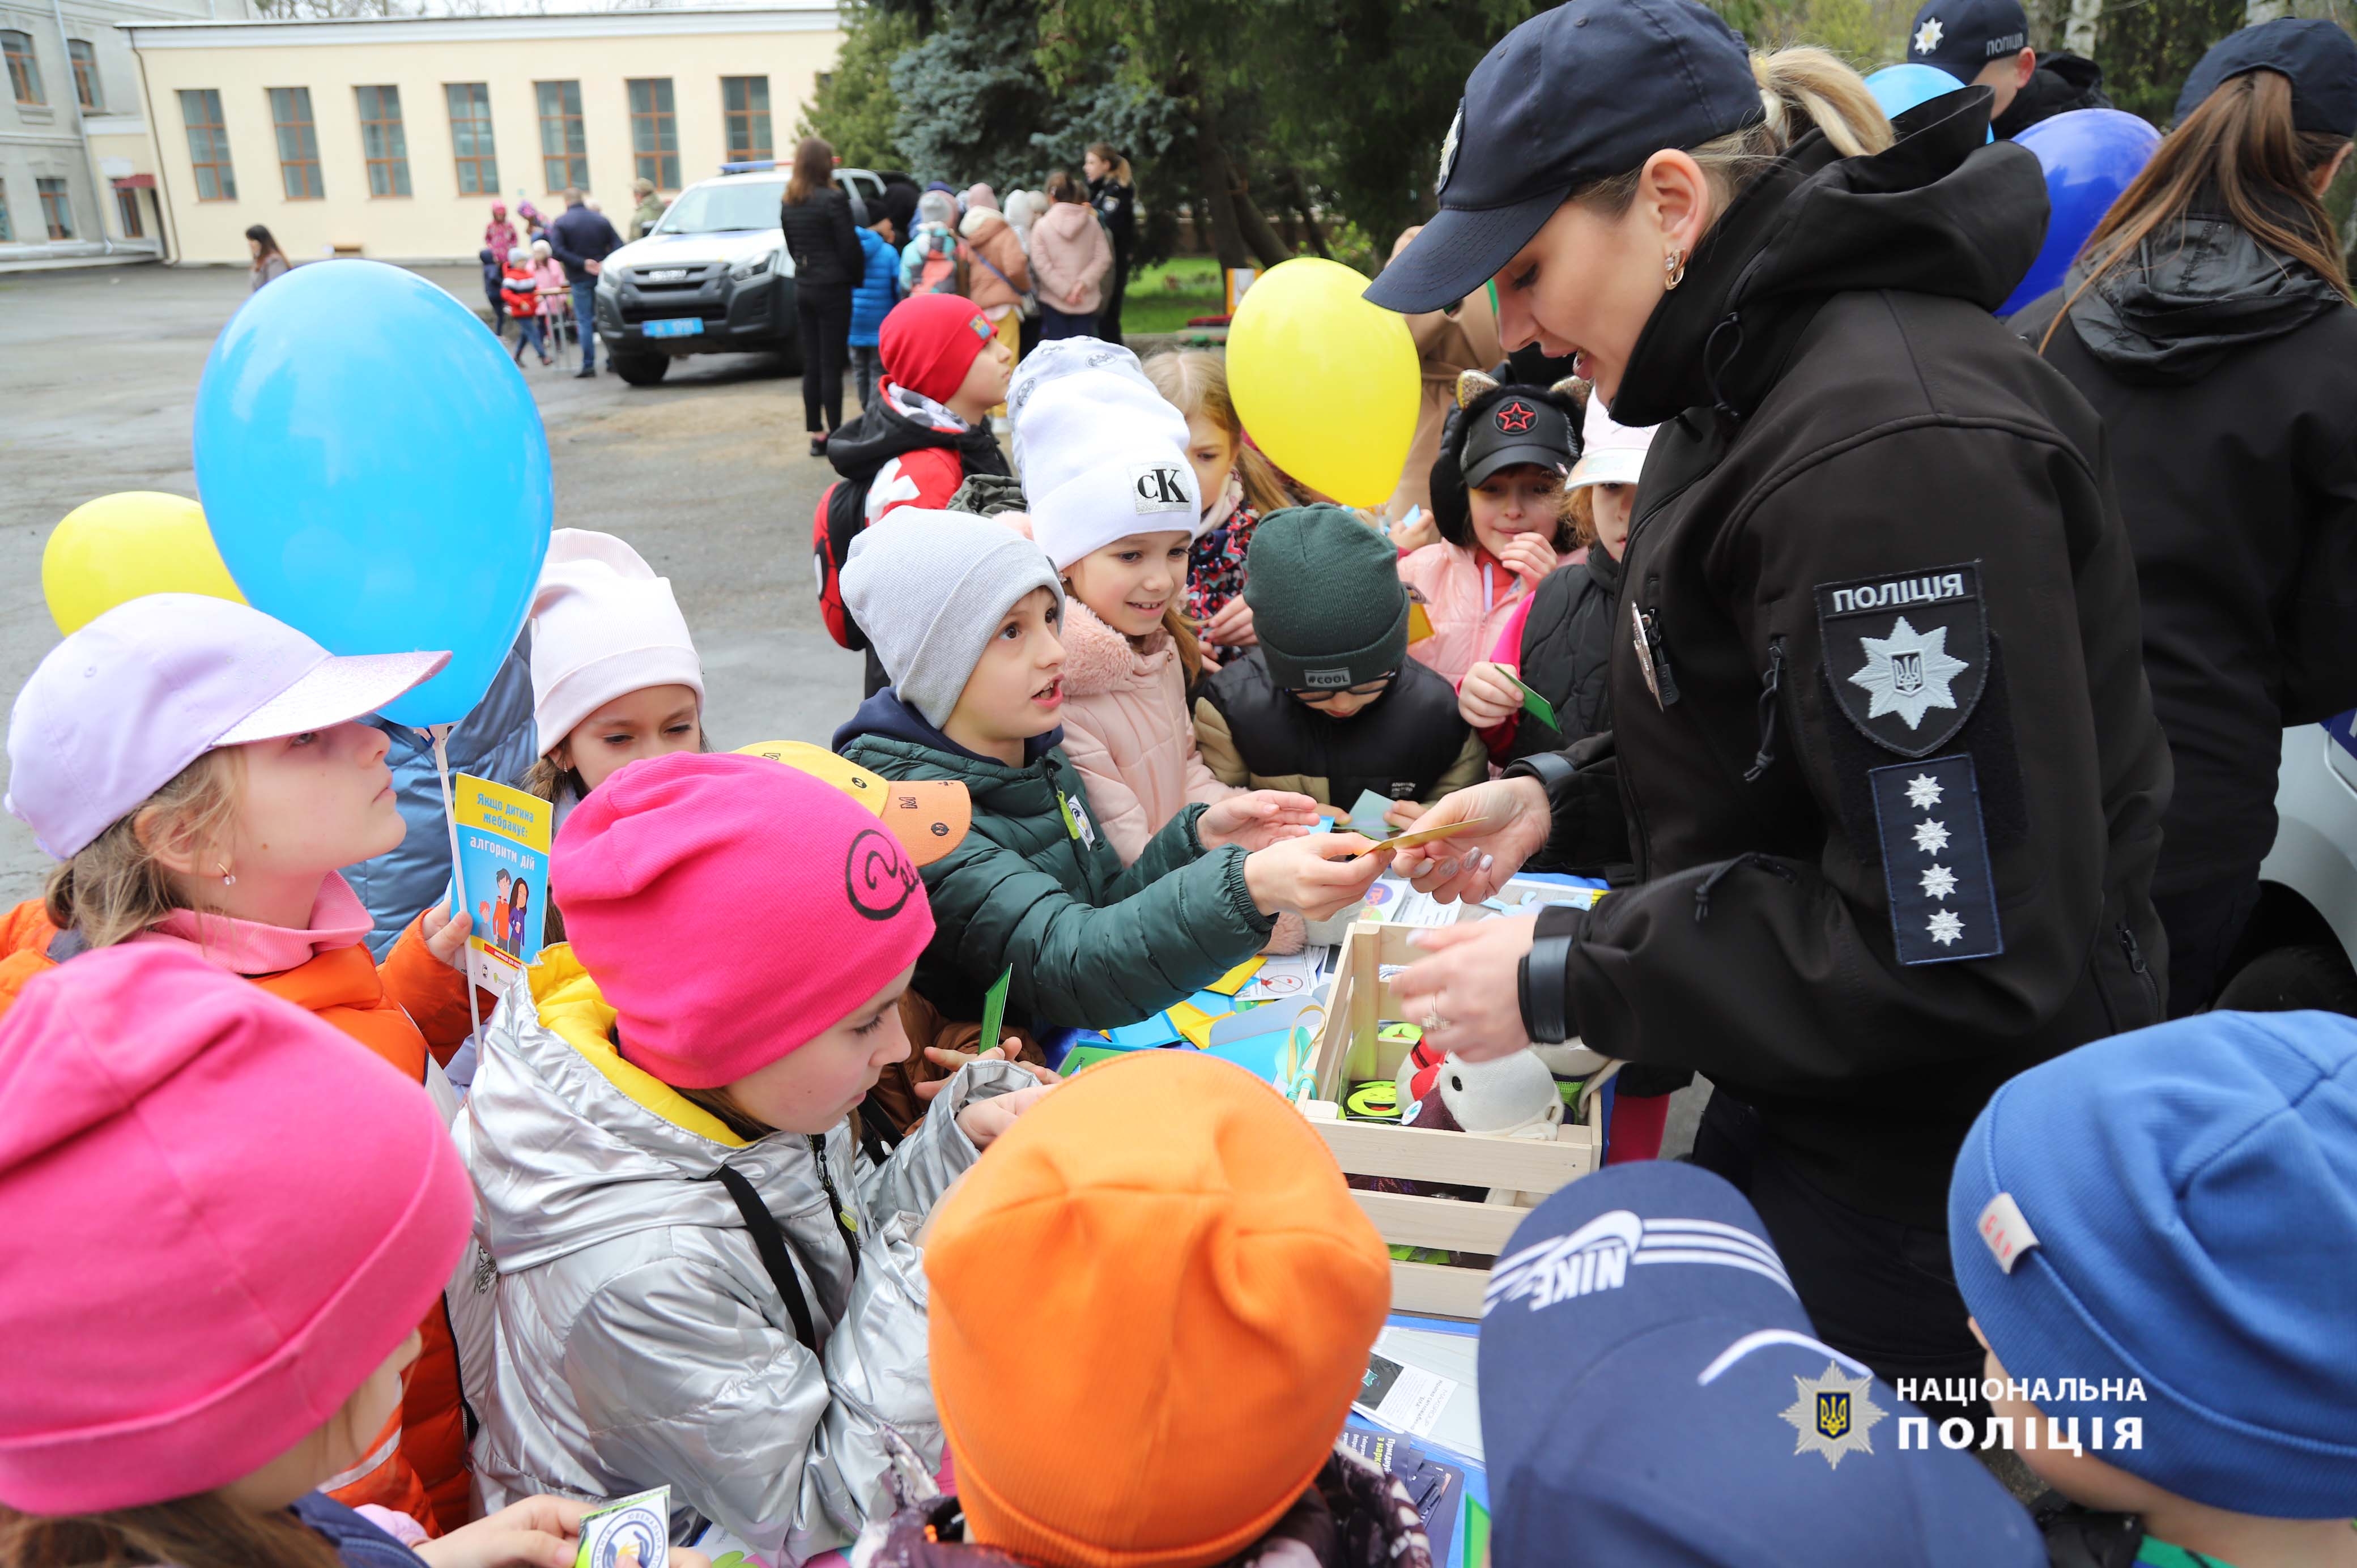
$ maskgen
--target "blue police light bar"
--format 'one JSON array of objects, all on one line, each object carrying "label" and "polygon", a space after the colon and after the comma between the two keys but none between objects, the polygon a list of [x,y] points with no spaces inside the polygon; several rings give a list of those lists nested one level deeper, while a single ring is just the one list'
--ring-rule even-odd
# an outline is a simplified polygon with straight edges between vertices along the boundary
[{"label": "blue police light bar", "polygon": [[719,173],[725,176],[773,170],[780,166],[778,160],[773,158],[734,162],[724,162],[720,166]]}]

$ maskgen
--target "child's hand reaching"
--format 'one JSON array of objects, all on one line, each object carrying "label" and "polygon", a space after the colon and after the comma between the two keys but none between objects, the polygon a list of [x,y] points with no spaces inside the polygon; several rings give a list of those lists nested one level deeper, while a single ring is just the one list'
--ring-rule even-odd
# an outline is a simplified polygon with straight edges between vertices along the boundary
[{"label": "child's hand reaching", "polygon": [[464,911],[453,915],[439,903],[430,906],[423,912],[419,929],[428,950],[436,959],[453,969],[463,971],[466,966],[466,941],[471,929],[471,916]]},{"label": "child's hand reaching", "polygon": [[1526,586],[1533,588],[1557,566],[1551,533],[1534,531],[1514,533],[1496,553],[1501,564],[1523,579]]},{"label": "child's hand reaching", "polygon": [[1358,902],[1391,860],[1391,854],[1362,854],[1373,843],[1357,833],[1336,832],[1292,839],[1248,854],[1243,862],[1247,886],[1256,908],[1265,915],[1293,910],[1310,919],[1323,919]]},{"label": "child's hand reaching", "polygon": [[1252,608],[1240,594],[1232,599],[1209,619],[1202,629],[1203,641],[1223,647],[1250,648],[1258,645]]},{"label": "child's hand reaching", "polygon": [[1206,851],[1233,844],[1257,852],[1282,841],[1305,835],[1321,815],[1315,800],[1304,794],[1275,790],[1254,790],[1211,804],[1197,822],[1197,836]]},{"label": "child's hand reaching", "polygon": [[[542,1495],[529,1498],[437,1538],[416,1542],[412,1549],[430,1568],[572,1568],[579,1551],[579,1523],[596,1504]],[[711,1568],[705,1554],[674,1545],[666,1552],[671,1568]]]},{"label": "child's hand reaching", "polygon": [[958,1069],[968,1063],[979,1060],[1003,1060],[1014,1063],[1022,1070],[1030,1074],[1041,1084],[1051,1085],[1060,1080],[1059,1075],[1041,1065],[1017,1061],[1021,1042],[1009,1036],[1002,1045],[978,1054],[935,1047],[927,1047],[924,1053],[928,1060],[947,1070],[942,1078],[912,1085],[913,1090],[919,1101],[929,1102],[939,1096]]},{"label": "child's hand reaching", "polygon": [[1401,831],[1411,829],[1427,809],[1420,802],[1410,800],[1393,802],[1385,811],[1383,820],[1389,826]]},{"label": "child's hand reaching", "polygon": [[985,1147],[1014,1124],[1015,1120],[1051,1090],[1055,1084],[1045,1082],[1023,1090],[972,1102],[957,1114],[957,1126],[978,1150]]},{"label": "child's hand reaching", "polygon": [[1513,673],[1512,667],[1484,660],[1471,665],[1458,689],[1460,716],[1475,729],[1488,729],[1497,726],[1523,707],[1523,695],[1509,677]]}]

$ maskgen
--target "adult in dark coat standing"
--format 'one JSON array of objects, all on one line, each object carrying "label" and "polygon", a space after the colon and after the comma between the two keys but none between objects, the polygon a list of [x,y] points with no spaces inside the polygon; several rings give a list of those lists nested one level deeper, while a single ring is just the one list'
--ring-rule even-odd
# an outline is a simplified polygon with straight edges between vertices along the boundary
[{"label": "adult in dark coat standing", "polygon": [[1106,342],[1122,343],[1121,317],[1126,282],[1132,265],[1135,242],[1135,190],[1134,176],[1127,161],[1110,143],[1099,142],[1087,147],[1082,167],[1091,203],[1106,229],[1114,252],[1114,265],[1107,279],[1097,335]]},{"label": "adult in dark coat standing", "polygon": [[1535,852],[1623,830],[1638,881],[1594,907],[1419,933],[1435,953],[1400,975],[1393,991],[1430,1042],[1474,1059],[1576,1036],[1614,1058],[1699,1069],[1716,1082],[1695,1159],[1749,1189],[1824,1340],[1889,1378],[1977,1377],[1982,1362],[1947,1257],[1950,1168],[1975,1114],[2006,1078],[2093,1038],[2158,1021],[2160,929],[2148,897],[2169,768],[2141,669],[2133,563],[2093,411],[1991,314],[2033,261],[2047,215],[2043,172],[2027,150],[1986,141],[1988,93],[1950,94],[1890,127],[1856,74],[1820,49],[1749,58],[1727,25],[1694,0],[1574,0],[1520,27],[1475,70],[1444,162],[1437,216],[1369,291],[1375,303],[1422,310],[1495,278],[1503,340],[1573,351],[1619,422],[1660,425],[1648,450],[1623,567],[1609,742],[1526,759],[1437,805],[1422,825],[1487,819],[1473,833],[1402,854],[1398,869],[1440,897],[1481,898]]},{"label": "adult in dark coat standing", "polygon": [[585,206],[580,190],[569,188],[564,194],[567,209],[546,230],[553,254],[564,266],[570,292],[583,362],[576,377],[587,378],[596,375],[596,346],[595,292],[603,260],[623,245],[620,236],[602,214]]},{"label": "adult in dark coat standing", "polygon": [[849,197],[834,183],[834,151],[825,140],[809,136],[798,145],[781,207],[780,226],[794,268],[805,424],[813,456],[825,454],[827,438],[842,423],[842,377],[847,360],[853,293],[864,275],[865,266]]},{"label": "adult in dark coat standing", "polygon": [[2340,245],[2320,196],[2348,160],[2357,123],[2357,43],[2330,21],[2288,18],[2242,30],[2214,48],[2189,80],[2171,135],[2099,225],[2061,288],[2029,306],[2012,323],[2102,415],[2140,580],[2145,663],[2177,771],[2153,892],[2169,939],[2169,1013],[2178,1016],[2209,1005],[2259,897],[2258,870],[2275,838],[2280,731],[2357,706],[2357,324]]}]

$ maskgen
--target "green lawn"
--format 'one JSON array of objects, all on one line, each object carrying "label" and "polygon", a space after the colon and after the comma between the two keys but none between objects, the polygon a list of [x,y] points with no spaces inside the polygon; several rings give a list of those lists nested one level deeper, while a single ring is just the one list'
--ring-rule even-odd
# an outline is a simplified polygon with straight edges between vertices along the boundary
[{"label": "green lawn", "polygon": [[1164,333],[1180,330],[1190,317],[1222,315],[1224,302],[1217,263],[1212,258],[1189,256],[1141,270],[1132,276],[1125,297],[1122,327],[1125,333]]}]

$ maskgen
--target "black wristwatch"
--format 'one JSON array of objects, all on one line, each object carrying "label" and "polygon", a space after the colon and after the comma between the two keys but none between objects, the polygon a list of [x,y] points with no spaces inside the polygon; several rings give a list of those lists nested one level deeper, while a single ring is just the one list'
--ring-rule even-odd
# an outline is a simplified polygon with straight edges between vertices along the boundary
[{"label": "black wristwatch", "polygon": [[1518,992],[1521,1013],[1528,1038],[1538,1044],[1559,1044],[1576,1033],[1568,997],[1567,969],[1570,954],[1587,920],[1587,911],[1569,906],[1552,906],[1539,912],[1534,945],[1519,962]]}]

